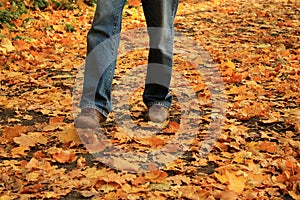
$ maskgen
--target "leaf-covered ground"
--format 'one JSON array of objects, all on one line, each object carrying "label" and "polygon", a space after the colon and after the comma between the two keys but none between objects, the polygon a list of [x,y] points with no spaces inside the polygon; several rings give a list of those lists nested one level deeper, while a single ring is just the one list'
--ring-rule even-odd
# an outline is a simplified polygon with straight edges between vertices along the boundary
[{"label": "leaf-covered ground", "polygon": [[[82,79],[78,74],[84,61],[86,49],[85,37],[93,17],[93,7],[88,7],[79,1],[79,9],[71,10],[56,10],[32,11],[13,21],[14,26],[2,23],[0,50],[0,113],[0,200],[17,199],[222,199],[300,199],[300,45],[300,4],[298,0],[224,0],[204,1],[190,0],[181,2],[175,24],[177,32],[183,34],[200,45],[209,53],[221,75],[227,100],[224,126],[210,153],[202,158],[201,144],[209,132],[212,115],[211,93],[208,89],[207,84],[189,60],[184,59],[176,54],[174,58],[174,72],[182,74],[197,97],[198,104],[185,105],[179,101],[180,97],[175,95],[170,118],[158,134],[147,137],[145,129],[150,130],[155,126],[143,119],[144,106],[141,102],[142,87],[129,91],[136,85],[134,80],[125,80],[128,88],[121,90],[130,93],[128,113],[121,113],[117,122],[113,113],[103,129],[108,138],[105,142],[93,131],[79,131],[74,128],[73,118],[75,97],[74,88]],[[111,168],[92,155],[87,151],[108,153],[112,145],[133,152],[141,153],[160,149],[174,139],[183,125],[181,117],[187,107],[200,115],[195,118],[190,116],[188,126],[196,127],[195,137],[187,151],[164,167],[158,168],[153,165],[146,166],[149,170],[131,174],[129,169],[139,169],[131,160],[122,159],[122,155],[113,159],[115,168]],[[138,49],[119,56],[114,85],[122,89],[123,77],[132,72],[136,67],[147,64],[147,50]],[[146,26],[140,6],[133,0],[134,7],[126,6],[124,11],[123,32]],[[115,102],[116,112],[129,102],[121,99],[123,92]],[[129,121],[135,126],[129,128],[122,126],[122,119]],[[78,132],[84,133],[87,141],[81,139]],[[184,47],[184,41],[177,41],[177,46]],[[179,149],[169,147],[168,154]]]}]

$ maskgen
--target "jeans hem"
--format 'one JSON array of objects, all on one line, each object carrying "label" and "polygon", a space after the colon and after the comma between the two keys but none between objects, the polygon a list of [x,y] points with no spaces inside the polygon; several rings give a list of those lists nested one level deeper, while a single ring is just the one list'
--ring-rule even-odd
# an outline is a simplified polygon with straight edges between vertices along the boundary
[{"label": "jeans hem", "polygon": [[96,110],[102,115],[107,118],[109,114],[108,112],[103,109],[98,107],[94,105],[88,105],[86,106],[82,106],[81,110],[82,109],[91,108]]},{"label": "jeans hem", "polygon": [[166,102],[162,101],[155,101],[147,104],[146,105],[148,108],[154,105],[157,105],[162,106],[168,108],[172,107],[171,106],[171,103]]}]

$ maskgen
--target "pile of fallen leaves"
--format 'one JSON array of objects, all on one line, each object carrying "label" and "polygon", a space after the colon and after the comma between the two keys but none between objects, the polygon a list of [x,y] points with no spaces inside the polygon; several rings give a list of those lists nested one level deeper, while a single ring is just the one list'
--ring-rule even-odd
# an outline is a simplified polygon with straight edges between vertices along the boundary
[{"label": "pile of fallen leaves", "polygon": [[[221,75],[227,100],[224,126],[218,140],[213,142],[213,150],[203,157],[201,143],[208,135],[213,113],[211,97],[211,92],[203,78],[196,70],[192,63],[178,55],[174,56],[174,72],[182,74],[197,96],[198,105],[182,105],[175,94],[170,119],[158,134],[147,137],[138,137],[144,129],[152,130],[153,125],[143,119],[144,106],[141,99],[142,88],[135,88],[129,103],[129,112],[121,115],[121,119],[132,120],[135,129],[125,128],[116,123],[112,114],[103,129],[107,136],[106,141],[101,139],[94,131],[85,131],[85,136],[89,144],[79,135],[73,124],[74,101],[74,86],[85,57],[86,47],[86,35],[93,18],[94,8],[82,4],[75,10],[32,10],[28,13],[23,13],[9,24],[3,24],[0,33],[0,159],[0,200],[13,199],[221,199],[300,199],[300,57],[300,6],[298,0],[233,0],[195,1],[181,1],[175,23],[176,31],[190,38],[199,44],[209,53]],[[176,137],[182,124],[181,116],[185,113],[184,107],[188,107],[200,116],[196,119],[189,119],[189,125],[196,127],[195,137],[188,149],[180,156],[166,165],[159,168],[151,164],[142,172],[130,173],[128,168],[139,169],[128,160],[123,160],[122,156],[114,158],[116,168],[112,168],[88,152],[107,153],[111,148],[111,144],[128,151],[140,153],[161,149]],[[119,57],[113,86],[122,85],[123,77],[138,65],[145,65],[147,61],[147,50],[140,49]],[[130,1],[130,5],[126,5],[124,12],[123,31],[145,27],[142,9],[138,1]],[[116,111],[127,103],[120,98],[115,102]],[[135,80],[128,80],[127,88],[122,91],[131,92]],[[179,147],[169,147],[167,152],[172,153]],[[184,41],[175,41],[177,46],[184,46]]]}]

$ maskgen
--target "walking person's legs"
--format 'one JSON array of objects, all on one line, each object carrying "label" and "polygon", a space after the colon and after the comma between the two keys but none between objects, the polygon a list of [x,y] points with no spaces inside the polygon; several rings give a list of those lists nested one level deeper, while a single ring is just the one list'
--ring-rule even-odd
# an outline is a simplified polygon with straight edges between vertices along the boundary
[{"label": "walking person's legs", "polygon": [[[88,34],[87,41],[87,54],[84,78],[83,92],[80,105],[82,109],[81,113],[75,121],[75,126],[83,128],[92,128],[105,121],[112,108],[111,99],[112,82],[115,68],[119,42],[119,34],[121,30],[122,12],[126,0],[98,0],[95,15],[92,26]],[[169,93],[169,89],[172,72],[173,59],[174,21],[178,4],[178,0],[142,0],[143,7],[147,24],[150,42],[147,75],[143,97],[144,102],[149,109],[149,116],[151,121],[158,122],[163,122],[168,117],[168,109],[172,101],[172,97]]]}]

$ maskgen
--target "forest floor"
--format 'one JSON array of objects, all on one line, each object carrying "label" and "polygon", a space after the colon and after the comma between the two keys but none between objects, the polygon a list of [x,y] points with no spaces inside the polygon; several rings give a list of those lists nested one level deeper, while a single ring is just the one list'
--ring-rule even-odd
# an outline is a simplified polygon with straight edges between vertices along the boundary
[{"label": "forest floor", "polygon": [[141,97],[145,73],[144,67],[147,63],[147,48],[136,47],[146,39],[142,32],[145,22],[141,6],[125,6],[123,17],[123,39],[131,44],[121,43],[113,85],[114,109],[107,122],[98,130],[82,130],[74,128],[74,116],[79,113],[77,105],[82,83],[82,69],[86,52],[86,35],[93,19],[94,7],[89,7],[79,1],[77,10],[36,10],[23,14],[11,24],[3,24],[0,33],[0,159],[0,200],[23,199],[195,199],[283,199],[287,200],[300,199],[300,18],[300,4],[298,0],[223,0],[205,1],[189,0],[180,2],[175,24],[174,76],[171,89],[174,99],[170,112],[170,119],[161,126],[147,121],[143,117],[145,110]]}]

